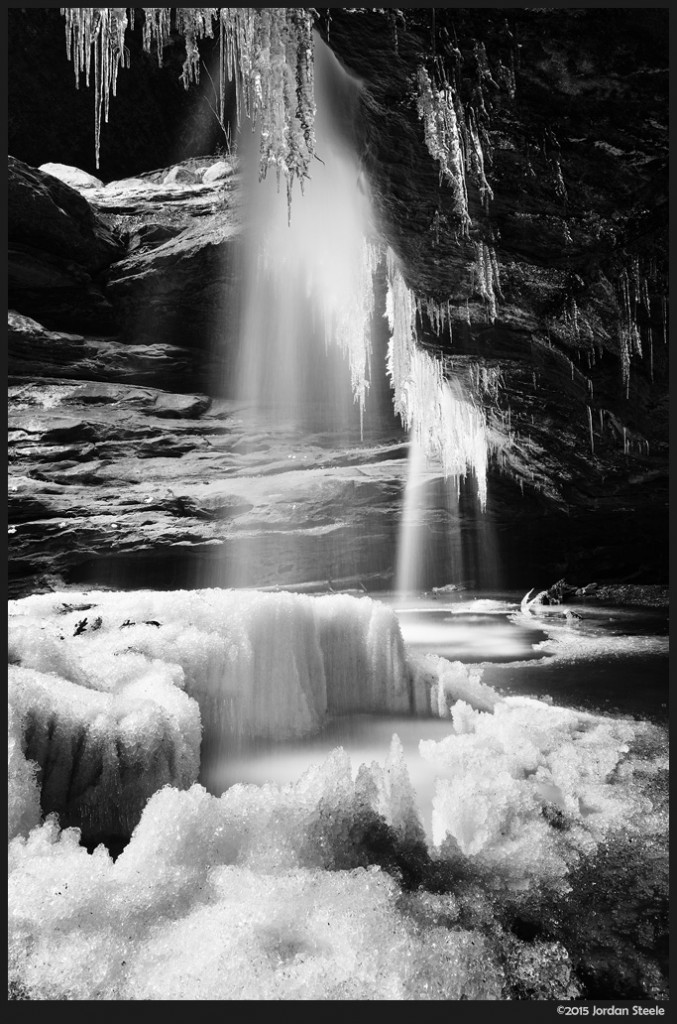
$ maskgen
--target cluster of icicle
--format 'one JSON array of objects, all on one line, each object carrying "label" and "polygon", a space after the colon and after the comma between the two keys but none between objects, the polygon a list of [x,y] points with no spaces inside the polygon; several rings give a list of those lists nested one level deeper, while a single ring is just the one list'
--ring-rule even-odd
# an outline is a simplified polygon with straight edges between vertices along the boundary
[{"label": "cluster of icicle", "polygon": [[475,243],[474,290],[478,291],[487,304],[490,318],[492,322],[497,318],[497,297],[501,299],[500,280],[500,271],[497,256],[494,248],[487,245],[483,242]]},{"label": "cluster of icicle", "polygon": [[[215,21],[220,41],[220,116],[223,121],[226,80],[234,80],[238,98],[237,106],[261,127],[260,173],[263,178],[272,166],[279,178],[285,176],[289,196],[294,181],[306,179],[314,152],[314,94],[312,38],[313,14],[309,8],[144,8],[143,46],[149,53],[154,47],[161,66],[162,52],[171,35],[173,10],[175,29],[186,39],[186,56],[182,75],[185,86],[199,80],[200,58],[197,42],[200,38],[213,38]],[[127,64],[128,56],[124,43],[126,32],[134,27],[134,8],[60,8],[66,20],[67,54],[74,64],[77,86],[83,71],[88,86],[93,62],[95,85],[95,139],[97,167],[99,163],[101,122],[108,120],[109,96],[115,94],[118,68]]]},{"label": "cluster of icicle", "polygon": [[452,90],[448,87],[437,89],[433,84],[425,68],[420,65],[417,78],[418,87],[417,104],[418,115],[423,120],[425,142],[432,157],[440,164],[440,181],[446,181],[451,187],[454,194],[454,210],[460,222],[461,232],[467,234],[471,221],[468,209],[468,197],[465,170],[465,158],[462,138]]},{"label": "cluster of icicle", "polygon": [[363,239],[359,270],[355,278],[357,287],[343,307],[328,311],[331,318],[324,318],[327,324],[331,323],[331,336],[348,360],[353,398],[359,407],[361,432],[369,383],[371,347],[371,321],[374,309],[374,293],[373,278],[381,258],[380,248]]},{"label": "cluster of icicle", "polygon": [[446,80],[439,89],[432,81],[426,69],[420,65],[417,75],[417,111],[424,124],[424,135],[427,148],[440,167],[440,180],[448,183],[454,192],[456,213],[460,221],[462,234],[467,234],[472,222],[468,207],[468,196],[466,172],[470,171],[477,184],[481,200],[486,206],[493,197],[493,192],[486,177],[484,155],[477,119],[471,107],[466,115],[453,88]]},{"label": "cluster of icicle", "polygon": [[116,94],[118,68],[127,66],[128,52],[125,48],[124,43],[128,22],[127,9],[81,8],[60,8],[66,19],[66,39],[67,55],[74,63],[76,87],[79,88],[81,71],[85,74],[86,85],[90,84],[91,67],[93,58],[95,81],[95,137],[96,165],[99,166],[101,121],[108,121],[110,93]]},{"label": "cluster of icicle", "polygon": [[416,298],[405,282],[393,252],[387,250],[387,289],[386,313],[391,335],[388,351],[387,369],[394,393],[394,409],[427,457],[440,460],[445,478],[466,476],[471,469],[476,477],[481,508],[486,506],[488,446],[485,418],[483,414],[463,391],[459,382],[446,379],[442,362],[416,345]]},{"label": "cluster of icicle", "polygon": [[641,359],[643,354],[641,334],[637,319],[640,308],[649,318],[651,311],[648,277],[640,272],[639,260],[635,259],[630,269],[624,268],[619,277],[619,285],[621,296],[621,314],[619,328],[619,340],[622,375],[627,397],[629,396],[631,359],[635,352]]}]

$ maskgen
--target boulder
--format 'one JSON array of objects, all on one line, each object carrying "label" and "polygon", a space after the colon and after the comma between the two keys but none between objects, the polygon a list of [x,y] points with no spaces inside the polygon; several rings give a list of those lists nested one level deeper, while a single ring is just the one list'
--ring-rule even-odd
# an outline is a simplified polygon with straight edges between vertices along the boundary
[{"label": "boulder", "polygon": [[96,275],[110,265],[121,253],[121,243],[78,191],[51,174],[47,174],[10,156],[8,160],[8,238],[10,243],[34,248],[78,264],[89,274]]},{"label": "boulder", "polygon": [[205,183],[209,183],[225,179],[233,174],[233,165],[219,160],[217,163],[213,164],[205,170],[201,180]]},{"label": "boulder", "polygon": [[79,193],[58,178],[8,157],[8,176],[9,304],[20,313],[37,318],[48,327],[57,330],[89,331],[94,334],[106,335],[114,332],[116,320],[111,306],[102,292],[100,274],[122,253],[122,244]]},{"label": "boulder", "polygon": [[168,172],[163,181],[163,184],[194,184],[198,182],[199,178],[194,172],[187,168],[177,165]]},{"label": "boulder", "polygon": [[102,188],[103,182],[87,172],[75,167],[59,163],[48,162],[41,165],[38,169],[43,172],[51,175],[73,188],[80,191]]},{"label": "boulder", "polygon": [[233,340],[237,327],[233,315],[239,278],[238,272],[239,228],[227,222],[220,224],[215,220],[202,220],[152,248],[144,246],[134,250],[110,268],[105,293],[116,309],[126,338],[135,342],[161,339],[203,350],[219,338],[226,348]]}]

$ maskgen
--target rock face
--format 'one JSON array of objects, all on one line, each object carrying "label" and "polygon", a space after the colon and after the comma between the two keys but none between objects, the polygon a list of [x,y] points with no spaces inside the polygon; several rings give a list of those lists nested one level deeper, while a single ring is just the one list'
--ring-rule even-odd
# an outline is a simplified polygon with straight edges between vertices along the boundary
[{"label": "rock face", "polygon": [[123,252],[121,243],[78,192],[61,180],[10,157],[8,163],[9,304],[20,313],[38,315],[46,326],[86,329],[102,334],[110,332],[115,323],[112,307],[103,294],[101,277],[106,268]]},{"label": "rock face", "polygon": [[[454,513],[430,509],[426,528],[444,547],[429,581],[440,587],[459,574],[447,537],[459,534],[466,583],[498,585],[500,576],[484,577],[482,552],[494,551],[510,587],[543,587],[564,576],[569,584],[667,582],[667,35],[664,9],[454,9],[407,9],[402,15],[327,9],[318,25],[338,58],[361,82],[361,115],[354,134],[384,238],[399,257],[408,286],[422,299],[421,340],[471,387],[486,413],[492,447],[487,514],[479,519],[469,486]],[[256,426],[232,398],[242,215],[237,162],[216,157],[190,158],[141,175],[119,152],[114,165],[135,176],[99,186],[69,174],[77,189],[10,157],[10,571],[14,595],[64,583],[176,586],[232,582],[271,586],[347,577],[391,581],[406,468],[406,438],[393,416],[387,388],[371,409],[364,436],[330,437],[322,422],[276,431]],[[436,89],[445,67],[466,161],[467,221],[459,215],[459,192],[426,147],[421,67]]]},{"label": "rock face", "polygon": [[[597,508],[614,491],[628,505],[644,505],[647,479],[664,480],[667,469],[667,54],[665,11],[551,9],[472,10],[410,10],[388,28],[376,12],[357,17],[337,8],[324,23],[325,36],[344,64],[363,82],[362,144],[375,203],[386,234],[403,261],[409,287],[445,306],[450,326],[441,338],[427,325],[427,343],[441,349],[460,369],[467,363],[501,372],[502,387],[483,396],[489,419],[499,431],[498,459],[526,485],[539,487],[538,473],[545,468],[542,489],[573,507]],[[468,226],[460,222],[458,192],[431,157],[424,139],[425,103],[417,105],[416,73],[423,67],[432,76],[445,67],[466,160]],[[664,492],[660,484],[656,504],[664,505]],[[509,437],[500,421],[510,420]]]}]

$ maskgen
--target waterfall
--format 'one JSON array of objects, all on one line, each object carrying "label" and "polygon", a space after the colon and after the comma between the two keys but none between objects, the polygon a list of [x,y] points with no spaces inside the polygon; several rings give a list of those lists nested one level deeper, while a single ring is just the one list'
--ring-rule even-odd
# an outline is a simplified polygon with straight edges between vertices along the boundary
[{"label": "waterfall", "polygon": [[502,589],[503,578],[495,528],[486,509],[480,506],[479,499],[465,477],[456,475],[445,478],[433,461],[427,458],[421,444],[412,433],[408,458],[406,480],[398,536],[395,587],[399,600],[438,587],[453,585],[458,589],[493,591]]},{"label": "waterfall", "polygon": [[[358,122],[360,86],[341,66],[329,48],[314,36],[316,155],[310,176],[289,207],[287,193],[273,166],[261,181],[259,168],[260,136],[245,129],[241,146],[246,184],[245,248],[236,397],[253,421],[252,428],[288,444],[287,458],[293,458],[301,437],[321,433],[331,436],[338,448],[361,437],[372,368],[372,324],[375,302],[374,277],[384,250],[371,209],[368,184],[356,153],[355,127]],[[458,497],[462,478],[473,475],[481,510],[486,504],[487,439],[484,415],[458,380],[450,378],[442,362],[417,345],[416,297],[405,282],[398,258],[388,249],[386,264],[387,299],[385,313],[390,335],[387,364],[395,412],[410,433],[412,448],[404,500],[404,513],[396,557],[398,589],[410,592],[431,585],[430,571],[422,564],[432,517],[445,571],[464,574],[455,550],[462,548]],[[296,565],[294,528],[279,542],[285,566]],[[238,568],[230,567],[225,575],[228,586],[250,582],[245,557]],[[423,480],[437,477],[443,492],[441,500]],[[426,507],[432,496],[438,507]]]},{"label": "waterfall", "polygon": [[247,246],[237,394],[259,415],[272,418],[272,424],[290,421],[310,428],[341,431],[362,419],[369,382],[372,313],[374,302],[372,278],[376,257],[369,240],[373,230],[366,185],[349,138],[360,85],[345,72],[327,46],[316,35],[314,41],[316,114],[315,125],[317,159],[313,162],[311,176],[288,209],[286,192],[271,170],[263,181],[258,180],[258,143],[250,131],[244,142],[244,164],[248,178],[247,209]]}]

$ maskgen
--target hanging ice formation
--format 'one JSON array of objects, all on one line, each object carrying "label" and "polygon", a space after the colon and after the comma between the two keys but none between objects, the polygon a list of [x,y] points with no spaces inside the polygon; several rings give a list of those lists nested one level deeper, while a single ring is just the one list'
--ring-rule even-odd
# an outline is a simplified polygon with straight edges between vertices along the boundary
[{"label": "hanging ice formation", "polygon": [[[160,66],[163,48],[169,40],[174,10],[174,25],[186,40],[186,56],[182,75],[185,87],[199,79],[200,61],[197,39],[214,36],[214,21],[218,24],[221,57],[220,70],[220,116],[223,121],[226,79],[234,80],[238,98],[237,107],[261,126],[260,169],[261,178],[273,167],[279,180],[285,176],[289,200],[294,182],[309,177],[309,167],[314,155],[314,116],[312,40],[313,14],[310,8],[144,8],[143,47],[149,53],[154,46]],[[83,72],[88,86],[93,59],[95,86],[95,140],[97,168],[99,163],[101,120],[108,121],[109,94],[115,95],[118,69],[128,65],[128,53],[123,42],[128,28],[134,28],[134,8],[60,8],[66,19],[66,41],[68,58],[73,60],[77,86]]]},{"label": "hanging ice formation", "polygon": [[[289,205],[293,183],[310,177],[309,168],[315,152],[315,110],[312,27],[313,10],[305,8],[144,8],[143,45],[148,53],[155,49],[159,64],[172,28],[172,9],[175,28],[187,40],[183,76],[185,87],[199,79],[200,62],[197,39],[214,36],[214,22],[218,25],[221,52],[220,89],[222,105],[226,79],[236,82],[238,117],[242,110],[260,129],[259,172],[262,180],[273,167],[278,181],[285,177]],[[394,394],[395,409],[407,429],[411,429],[427,457],[440,459],[445,476],[464,476],[470,469],[476,474],[481,505],[486,501],[487,444],[484,417],[455,383],[446,379],[441,363],[416,346],[416,299],[407,287],[391,252],[388,257],[388,284],[387,317],[392,333],[387,368]],[[67,53],[74,63],[76,86],[83,72],[88,85],[94,62],[96,155],[99,162],[101,121],[108,119],[109,97],[115,94],[118,68],[127,64],[128,54],[124,44],[127,28],[134,28],[134,8],[60,8],[66,20]],[[434,88],[424,68],[419,69],[418,112],[424,120],[426,143],[454,190],[456,211],[464,234],[470,225],[465,165],[479,175],[481,196],[490,197],[476,125],[466,126],[462,110],[457,115],[452,87]],[[365,240],[358,268],[359,283],[354,303],[332,303],[323,312],[328,334],[348,358],[354,398],[363,414],[368,382],[370,336],[368,327],[373,301],[373,274],[376,264],[375,250]],[[498,267],[490,251],[481,242],[478,251],[478,289],[489,305],[490,317],[496,314],[495,289],[498,285]],[[439,332],[450,312],[441,306],[432,320]],[[356,311],[362,329],[356,331]]]},{"label": "hanging ice formation", "polygon": [[619,320],[619,341],[622,375],[627,398],[629,397],[630,381],[630,370],[632,357],[635,353],[641,358],[643,354],[641,334],[638,322],[638,313],[641,309],[648,319],[651,311],[648,277],[640,273],[639,260],[635,259],[631,268],[624,268],[619,277],[619,287],[621,295],[621,304]]},{"label": "hanging ice formation", "polygon": [[468,210],[468,198],[465,171],[465,159],[462,139],[452,91],[449,87],[437,90],[433,85],[424,67],[418,67],[418,85],[417,108],[419,116],[423,120],[426,145],[430,153],[440,166],[440,179],[445,181],[452,187],[454,194],[454,210],[460,222],[462,233],[467,233],[471,220]]},{"label": "hanging ice formation", "polygon": [[388,283],[386,314],[391,334],[388,352],[388,373],[394,393],[394,406],[405,427],[412,432],[414,440],[428,458],[440,460],[445,477],[462,477],[472,470],[476,478],[480,503],[483,509],[486,504],[487,484],[488,442],[484,415],[463,391],[459,382],[447,379],[441,361],[431,356],[416,344],[416,298],[404,281],[393,252],[389,250],[387,256],[387,275]]}]

